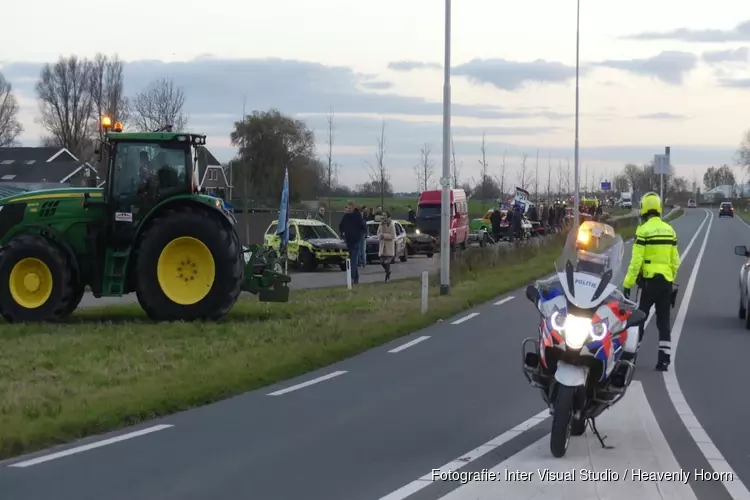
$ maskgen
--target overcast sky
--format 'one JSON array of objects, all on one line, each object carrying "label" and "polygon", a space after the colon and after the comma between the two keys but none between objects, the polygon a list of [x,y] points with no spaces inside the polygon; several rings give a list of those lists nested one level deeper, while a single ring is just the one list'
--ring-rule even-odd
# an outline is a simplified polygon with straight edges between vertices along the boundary
[{"label": "overcast sky", "polygon": [[[233,156],[228,138],[233,120],[240,118],[245,97],[248,112],[274,107],[304,119],[315,132],[321,156],[325,151],[325,113],[332,105],[336,115],[335,162],[339,163],[342,182],[353,185],[367,180],[366,162],[372,163],[381,121],[385,117],[387,167],[398,191],[418,188],[413,170],[424,142],[431,143],[436,171],[441,165],[441,117],[444,11],[440,0],[379,1],[309,0],[179,2],[132,0],[116,12],[116,24],[101,1],[80,0],[74,5],[46,0],[10,0],[12,7],[3,9],[3,28],[0,32],[0,68],[17,92],[23,108],[24,145],[35,146],[40,135],[33,87],[41,64],[63,55],[117,54],[126,61],[126,93],[135,93],[156,77],[168,76],[185,89],[191,129],[209,134],[209,148],[223,161]],[[712,164],[730,163],[743,133],[750,125],[750,11],[745,0],[713,0],[710,4],[672,0],[620,2],[581,0],[581,172],[590,178],[611,177],[627,162],[644,163],[671,144],[673,162],[679,174],[691,181]],[[462,0],[453,4],[453,132],[463,180],[478,177],[481,134],[486,131],[490,170],[497,175],[504,151],[507,155],[508,183],[513,183],[522,152],[530,155],[532,168],[539,149],[539,183],[546,185],[547,161],[573,163],[574,127],[575,1],[531,0],[524,2]]]}]

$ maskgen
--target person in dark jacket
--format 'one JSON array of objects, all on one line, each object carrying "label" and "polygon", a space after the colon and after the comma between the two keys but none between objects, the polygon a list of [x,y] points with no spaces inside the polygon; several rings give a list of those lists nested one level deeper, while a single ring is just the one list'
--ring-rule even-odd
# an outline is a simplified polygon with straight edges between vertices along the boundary
[{"label": "person in dark jacket", "polygon": [[492,228],[493,237],[495,241],[499,241],[501,228],[502,219],[503,219],[502,215],[498,208],[495,208],[490,216],[490,220]]},{"label": "person in dark jacket", "polygon": [[416,224],[417,220],[416,212],[413,209],[410,205],[408,207],[407,205],[408,211],[408,221],[413,223]]},{"label": "person in dark jacket", "polygon": [[365,222],[360,212],[355,210],[355,205],[353,201],[349,201],[347,205],[346,211],[339,225],[339,231],[346,243],[349,254],[351,276],[353,284],[358,284],[359,276],[358,271],[358,267],[360,256],[360,246],[362,238],[366,231],[366,227]]},{"label": "person in dark jacket", "polygon": [[512,227],[514,238],[521,238],[522,216],[521,209],[519,205],[515,205],[512,216]]}]

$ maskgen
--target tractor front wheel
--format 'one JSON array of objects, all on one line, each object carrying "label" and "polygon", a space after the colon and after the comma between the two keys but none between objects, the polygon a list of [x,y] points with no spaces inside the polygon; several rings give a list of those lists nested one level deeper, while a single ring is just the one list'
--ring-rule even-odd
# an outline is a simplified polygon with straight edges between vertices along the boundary
[{"label": "tractor front wheel", "polygon": [[239,297],[244,271],[244,260],[241,256],[241,248],[233,230],[204,209],[187,205],[158,216],[146,230],[138,247],[136,266],[136,291],[139,303],[149,317],[155,321],[200,320],[220,320],[229,312]]},{"label": "tractor front wheel", "polygon": [[74,299],[74,283],[73,274],[63,250],[41,235],[23,234],[12,239],[0,255],[0,313],[7,322],[24,322],[57,321],[70,314],[70,307]]}]

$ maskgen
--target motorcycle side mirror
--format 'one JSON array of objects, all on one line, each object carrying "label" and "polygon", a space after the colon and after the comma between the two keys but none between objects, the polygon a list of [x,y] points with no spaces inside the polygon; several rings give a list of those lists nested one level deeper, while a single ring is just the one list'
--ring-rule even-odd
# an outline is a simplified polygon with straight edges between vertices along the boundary
[{"label": "motorcycle side mirror", "polygon": [[647,313],[644,312],[639,309],[632,310],[632,312],[626,323],[626,329],[635,326],[639,326],[643,325],[648,317]]},{"label": "motorcycle side mirror", "polygon": [[734,251],[735,254],[740,256],[747,257],[749,256],[750,252],[748,252],[748,250],[746,246],[742,245],[737,245],[739,246],[735,246]]},{"label": "motorcycle side mirror", "polygon": [[531,301],[532,303],[536,304],[538,301],[539,297],[539,293],[537,289],[534,285],[528,285],[525,292],[527,299]]}]

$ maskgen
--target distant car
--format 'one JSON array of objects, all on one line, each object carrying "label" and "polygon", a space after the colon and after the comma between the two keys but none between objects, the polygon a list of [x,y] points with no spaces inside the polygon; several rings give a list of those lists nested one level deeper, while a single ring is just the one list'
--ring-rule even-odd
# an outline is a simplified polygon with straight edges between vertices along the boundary
[{"label": "distant car", "polygon": [[[366,259],[368,263],[379,260],[379,241],[377,234],[380,221],[367,221],[367,227],[366,250]],[[396,230],[395,253],[392,262],[399,258],[401,262],[406,262],[408,259],[407,234],[402,225],[398,221],[393,221]]]},{"label": "distant car", "polygon": [[396,221],[401,224],[406,233],[406,242],[408,251],[408,255],[425,255],[429,258],[431,258],[437,250],[437,239],[427,234],[422,234],[414,223],[403,220]]},{"label": "distant car", "polygon": [[[313,271],[320,265],[338,265],[342,271],[346,271],[346,261],[349,257],[346,245],[337,233],[328,225],[315,219],[301,219],[293,218],[288,220],[289,236],[287,251],[288,262],[299,266],[304,271]],[[264,246],[278,252],[282,239],[275,233],[279,223],[275,221],[269,225],[264,236]]]},{"label": "distant car", "polygon": [[696,208],[696,201],[693,199],[689,199],[688,202],[687,207],[690,208]]},{"label": "distant car", "polygon": [[750,267],[750,252],[745,245],[735,246],[735,254],[746,258],[745,262],[742,266],[740,270],[739,289],[740,293],[739,298],[739,306],[738,315],[740,319],[744,319],[746,328],[750,330],[750,315],[748,311],[750,308],[750,293],[748,293],[750,288],[750,283],[748,283]]},{"label": "distant car", "polygon": [[734,209],[731,203],[729,202],[722,202],[720,206],[719,215],[720,218],[726,216],[730,217],[734,217]]}]

